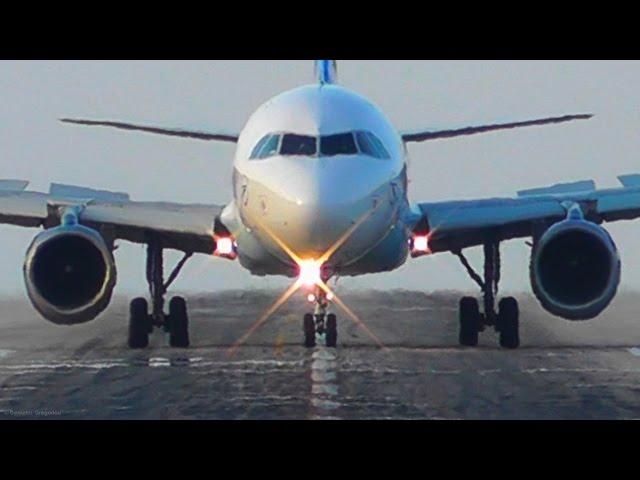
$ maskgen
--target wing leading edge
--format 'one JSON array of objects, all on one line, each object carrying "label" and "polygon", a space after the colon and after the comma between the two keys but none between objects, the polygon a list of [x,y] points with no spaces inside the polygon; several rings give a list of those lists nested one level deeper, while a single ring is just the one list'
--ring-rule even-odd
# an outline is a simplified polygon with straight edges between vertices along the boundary
[{"label": "wing leading edge", "polygon": [[93,120],[79,119],[63,118],[59,120],[63,123],[85,126],[108,127],[123,130],[144,132],[159,135],[193,139],[207,141],[216,141],[232,143],[237,143],[240,135],[234,134],[204,132],[179,129],[173,129],[151,126],[139,125],[123,122],[115,121]]},{"label": "wing leading edge", "polygon": [[51,186],[49,193],[26,191],[27,182],[15,181],[0,181],[0,223],[10,224],[25,227],[48,227],[59,223],[60,207],[72,205],[81,206],[80,223],[97,230],[108,229],[115,239],[121,239],[137,243],[147,244],[149,232],[157,233],[162,239],[165,246],[179,251],[210,254],[214,251],[213,229],[216,218],[221,214],[223,207],[215,205],[182,204],[157,202],[132,202],[126,194],[55,184]]},{"label": "wing leading edge", "polygon": [[591,181],[557,185],[551,187],[520,192],[518,198],[500,198],[464,201],[454,201],[417,204],[417,209],[422,223],[427,225],[430,233],[430,247],[433,252],[456,251],[483,244],[488,235],[499,240],[533,237],[536,229],[566,219],[568,205],[577,204],[581,206],[586,219],[598,223],[640,218],[640,175],[620,176],[623,188],[595,190],[595,183]]},{"label": "wing leading edge", "polygon": [[454,129],[434,131],[405,132],[401,134],[404,141],[408,143],[460,137],[480,134],[503,130],[563,123],[580,120],[587,120],[594,117],[590,114],[580,114],[576,115],[569,115],[517,122],[465,127]]}]

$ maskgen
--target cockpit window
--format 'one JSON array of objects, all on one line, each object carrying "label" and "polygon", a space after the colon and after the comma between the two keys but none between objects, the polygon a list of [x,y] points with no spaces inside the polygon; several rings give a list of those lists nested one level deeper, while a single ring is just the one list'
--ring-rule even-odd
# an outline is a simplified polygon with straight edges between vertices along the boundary
[{"label": "cockpit window", "polygon": [[356,137],[358,142],[358,146],[361,152],[366,155],[378,158],[378,152],[376,148],[371,140],[369,136],[366,132],[357,132]]},{"label": "cockpit window", "polygon": [[268,135],[261,139],[258,143],[254,149],[251,155],[250,159],[265,159],[277,155],[280,141],[280,135]]},{"label": "cockpit window", "polygon": [[320,155],[324,157],[342,155],[356,155],[358,152],[354,138],[353,133],[347,133],[341,134],[320,137]]},{"label": "cockpit window", "polygon": [[369,132],[357,132],[356,136],[361,153],[380,159],[388,159],[391,157],[383,144],[376,136]]},{"label": "cockpit window", "polygon": [[290,134],[284,134],[280,154],[284,156],[315,156],[317,153],[317,140],[315,137]]},{"label": "cockpit window", "polygon": [[267,135],[260,140],[253,150],[251,154],[250,158],[253,159],[257,158],[261,150],[265,144],[271,137],[271,135]]},{"label": "cockpit window", "polygon": [[390,154],[380,139],[370,132],[358,131],[324,136],[319,137],[291,134],[269,134],[262,138],[255,147],[251,154],[250,159],[265,159],[278,155],[287,156],[330,157],[344,155],[344,156],[362,154],[379,159],[391,159]]}]

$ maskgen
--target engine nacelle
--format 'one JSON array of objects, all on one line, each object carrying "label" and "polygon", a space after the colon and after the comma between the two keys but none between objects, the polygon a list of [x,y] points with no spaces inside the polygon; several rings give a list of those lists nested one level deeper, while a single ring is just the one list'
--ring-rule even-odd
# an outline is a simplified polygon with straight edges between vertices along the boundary
[{"label": "engine nacelle", "polygon": [[596,317],[606,309],[617,293],[621,275],[621,265],[617,248],[608,232],[597,224],[583,220],[569,219],[552,226],[537,243],[532,254],[530,273],[533,290],[543,307],[552,314],[570,320],[588,320]]},{"label": "engine nacelle", "polygon": [[78,224],[61,226],[43,232],[34,239],[27,252],[24,267],[24,276],[28,295],[35,309],[48,320],[58,325],[71,325],[85,323],[92,320],[105,310],[109,304],[116,281],[116,268],[112,253],[101,235],[96,231]]}]

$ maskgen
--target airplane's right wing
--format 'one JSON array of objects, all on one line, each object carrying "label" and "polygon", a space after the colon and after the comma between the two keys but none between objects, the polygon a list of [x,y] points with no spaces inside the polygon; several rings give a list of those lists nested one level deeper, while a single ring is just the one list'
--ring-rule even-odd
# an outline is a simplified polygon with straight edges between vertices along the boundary
[{"label": "airplane's right wing", "polygon": [[127,194],[96,190],[88,188],[53,184],[48,193],[26,191],[28,182],[13,180],[0,181],[0,223],[10,224],[27,227],[48,227],[60,223],[60,217],[65,207],[71,206],[80,208],[79,220],[81,224],[97,230],[109,229],[114,238],[121,239],[137,243],[147,243],[149,233],[158,235],[166,247],[186,252],[211,254],[214,250],[213,230],[215,221],[224,207],[215,205],[197,205],[157,202],[142,202],[132,201]]},{"label": "airplane's right wing", "polygon": [[[225,248],[220,250],[220,234],[229,233],[218,223],[223,206],[132,201],[127,194],[74,186],[53,184],[48,193],[26,191],[28,182],[16,180],[0,181],[0,223],[44,229],[35,236],[25,256],[24,273],[27,293],[35,308],[46,318],[56,324],[71,325],[90,321],[103,312],[110,302],[117,276],[114,256],[115,240],[120,239],[147,245],[147,261],[146,276],[153,305],[149,316],[146,299],[132,301],[131,310],[129,346],[133,348],[147,347],[151,325],[167,325],[163,310],[165,294],[189,258],[196,253],[234,258],[233,244],[225,237]],[[184,252],[184,257],[168,276],[164,276],[164,261],[163,252],[166,248]],[[185,326],[171,332],[173,346],[188,346],[188,332]],[[179,307],[169,305],[169,318],[174,313],[171,322],[175,326],[176,308],[182,308],[180,320],[184,326],[187,321],[184,300],[178,299]]]},{"label": "airplane's right wing", "polygon": [[134,124],[117,121],[92,120],[63,118],[59,120],[64,123],[86,126],[108,127],[122,130],[137,131],[154,134],[168,136],[208,141],[214,141],[238,143],[239,134],[234,134],[218,132],[207,132],[179,129],[175,129],[151,126],[138,125]]}]

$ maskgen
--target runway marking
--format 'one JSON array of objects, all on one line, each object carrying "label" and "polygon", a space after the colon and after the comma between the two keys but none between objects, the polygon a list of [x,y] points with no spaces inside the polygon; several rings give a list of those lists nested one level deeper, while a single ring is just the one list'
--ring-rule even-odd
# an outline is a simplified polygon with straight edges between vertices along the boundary
[{"label": "runway marking", "polygon": [[19,373],[27,373],[36,371],[47,370],[76,369],[100,370],[118,367],[126,367],[130,365],[122,361],[81,362],[69,360],[68,361],[53,363],[36,363],[7,365],[0,365],[0,370],[16,371]]},{"label": "runway marking", "polygon": [[31,391],[38,390],[38,388],[34,386],[30,386],[26,385],[28,386],[0,386],[0,391]]},{"label": "runway marking", "polygon": [[171,367],[172,365],[170,360],[165,358],[150,358],[148,363],[149,367],[153,368],[164,367]]},{"label": "runway marking", "polygon": [[634,348],[630,348],[629,351],[632,355],[636,357],[640,357],[640,348],[636,347]]},{"label": "runway marking", "polygon": [[312,385],[311,392],[311,420],[338,420],[340,419],[335,412],[343,406],[339,401],[339,391],[336,383],[337,377],[337,357],[334,352],[320,346],[312,353],[311,374]]},{"label": "runway marking", "polygon": [[314,383],[312,387],[312,395],[321,395],[338,396],[338,386],[331,384],[324,384]]},{"label": "runway marking", "polygon": [[10,372],[15,375],[29,374],[44,371],[86,370],[97,371],[118,368],[168,368],[187,367],[193,369],[206,369],[214,367],[219,371],[235,372],[240,373],[275,372],[304,366],[305,362],[301,360],[295,361],[271,360],[220,361],[206,360],[202,357],[186,358],[177,358],[151,357],[150,358],[118,359],[103,359],[91,361],[65,360],[59,360],[54,362],[34,361],[30,363],[10,364],[0,364],[0,371]]},{"label": "runway marking", "polygon": [[15,353],[14,351],[10,350],[0,350],[0,360],[6,358],[11,355]]}]

